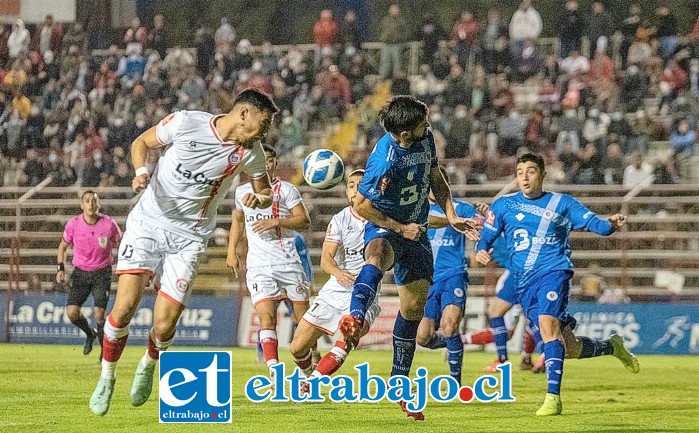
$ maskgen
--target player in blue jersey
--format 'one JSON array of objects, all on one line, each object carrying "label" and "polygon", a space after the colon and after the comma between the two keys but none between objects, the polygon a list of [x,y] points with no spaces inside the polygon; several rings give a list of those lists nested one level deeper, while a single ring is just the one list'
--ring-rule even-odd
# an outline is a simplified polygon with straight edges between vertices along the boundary
[{"label": "player in blue jersey", "polygon": [[491,259],[491,247],[497,237],[504,232],[507,248],[511,253],[510,270],[515,278],[518,297],[533,329],[540,332],[544,345],[548,390],[543,404],[536,414],[544,416],[561,414],[562,408],[560,391],[563,368],[563,358],[586,358],[604,355],[614,355],[631,371],[635,373],[639,371],[638,359],[624,348],[622,337],[615,335],[604,341],[596,341],[586,337],[575,338],[570,327],[560,325],[567,317],[567,305],[573,266],[570,258],[569,235],[572,230],[583,230],[606,236],[621,228],[626,222],[626,215],[616,214],[604,221],[571,196],[542,190],[546,172],[543,160],[539,155],[525,154],[517,159],[516,172],[520,192],[501,197],[494,202],[487,214],[482,236],[477,245],[476,260],[485,266]]},{"label": "player in blue jersey", "polygon": [[[422,317],[429,286],[433,277],[432,253],[426,233],[429,208],[428,195],[431,190],[451,226],[475,240],[479,236],[472,221],[459,217],[455,211],[449,186],[439,170],[433,135],[429,128],[428,109],[425,104],[410,96],[396,96],[381,110],[380,119],[387,132],[377,143],[368,159],[365,173],[353,206],[354,210],[367,221],[365,229],[365,264],[354,282],[350,314],[340,320],[340,329],[346,341],[356,341],[362,328],[365,315],[376,295],[377,289],[385,271],[395,267],[394,276],[400,299],[400,309],[394,325],[393,338],[394,355],[391,375],[409,375],[415,350],[417,330]],[[424,419],[424,414],[408,412],[403,401],[400,406],[408,415],[418,420]]]},{"label": "player in blue jersey", "polygon": [[[459,325],[463,317],[466,301],[468,284],[467,265],[465,253],[466,236],[447,224],[445,213],[430,193],[429,200],[430,205],[428,237],[431,245],[434,264],[434,273],[433,282],[429,289],[428,295],[424,310],[424,316],[418,328],[417,341],[421,346],[433,349],[446,348],[450,373],[460,384],[463,356],[463,345],[459,331]],[[477,207],[466,202],[454,201],[455,212],[459,217],[472,219],[476,216]],[[448,177],[444,168],[440,167],[443,176],[448,182]]]}]

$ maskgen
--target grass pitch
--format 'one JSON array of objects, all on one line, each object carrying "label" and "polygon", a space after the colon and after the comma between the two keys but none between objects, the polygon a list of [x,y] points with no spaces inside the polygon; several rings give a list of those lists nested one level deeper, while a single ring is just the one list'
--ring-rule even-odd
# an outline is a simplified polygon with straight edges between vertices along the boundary
[{"label": "grass pitch", "polygon": [[[88,357],[82,356],[82,346],[0,345],[0,433],[41,432],[54,433],[69,432],[148,433],[171,432],[351,432],[355,433],[384,432],[546,432],[699,432],[699,357],[640,356],[641,373],[629,374],[614,357],[566,361],[562,393],[564,407],[563,416],[542,418],[533,415],[543,400],[546,387],[546,377],[518,370],[519,356],[514,356],[513,387],[516,403],[439,403],[428,401],[425,422],[419,423],[405,417],[395,403],[344,403],[251,403],[244,397],[243,386],[250,376],[266,373],[266,367],[256,363],[254,350],[237,349],[233,351],[233,423],[224,425],[158,424],[157,385],[148,403],[138,409],[130,406],[128,394],[137,361],[143,352],[144,347],[127,347],[117,370],[118,379],[110,411],[105,417],[96,417],[88,410],[88,401],[99,375],[96,351]],[[392,353],[385,351],[359,351],[352,354],[340,373],[352,375],[354,363],[370,361],[372,374],[389,376]],[[471,384],[494,358],[492,354],[466,353],[464,359],[463,384]],[[416,355],[413,371],[419,365],[429,367],[430,377],[449,373],[441,352],[420,351]],[[282,353],[282,360],[291,363],[289,353]]]}]

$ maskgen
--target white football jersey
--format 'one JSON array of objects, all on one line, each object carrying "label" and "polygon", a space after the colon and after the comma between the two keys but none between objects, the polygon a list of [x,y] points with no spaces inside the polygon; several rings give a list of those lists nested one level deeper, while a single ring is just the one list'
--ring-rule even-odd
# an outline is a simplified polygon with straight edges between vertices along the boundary
[{"label": "white football jersey", "polygon": [[293,184],[279,179],[274,179],[272,183],[273,197],[273,204],[265,209],[254,209],[244,206],[240,200],[248,193],[252,193],[252,185],[248,183],[239,186],[235,193],[235,203],[236,209],[244,213],[245,227],[248,243],[247,268],[269,265],[294,264],[300,265],[301,261],[295,246],[295,231],[281,228],[268,230],[261,233],[252,232],[253,224],[258,220],[287,218],[291,216],[291,209],[303,202],[299,191]]},{"label": "white football jersey", "polygon": [[213,125],[218,116],[198,111],[179,111],[169,115],[156,126],[156,138],[162,146],[171,145],[160,158],[150,183],[134,209],[138,212],[168,229],[181,235],[195,239],[208,239],[215,228],[218,204],[227,193],[235,176],[242,170],[253,179],[266,174],[265,155],[259,141],[249,150],[237,144],[224,142]]},{"label": "white football jersey", "polygon": [[[327,229],[325,239],[326,242],[334,242],[340,244],[335,259],[341,269],[343,269],[354,275],[358,274],[365,263],[364,258],[364,233],[366,220],[362,218],[358,215],[348,206],[332,217]],[[336,278],[332,275],[331,280]],[[351,291],[352,287],[347,289]]]}]

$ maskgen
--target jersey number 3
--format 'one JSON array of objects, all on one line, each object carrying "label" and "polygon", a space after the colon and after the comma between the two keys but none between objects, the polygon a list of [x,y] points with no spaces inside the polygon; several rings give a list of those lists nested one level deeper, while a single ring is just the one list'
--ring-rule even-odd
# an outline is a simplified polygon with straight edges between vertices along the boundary
[{"label": "jersey number 3", "polygon": [[522,251],[528,249],[530,245],[530,240],[528,235],[528,231],[525,229],[518,229],[513,232],[513,236],[515,240],[514,245],[514,251]]}]

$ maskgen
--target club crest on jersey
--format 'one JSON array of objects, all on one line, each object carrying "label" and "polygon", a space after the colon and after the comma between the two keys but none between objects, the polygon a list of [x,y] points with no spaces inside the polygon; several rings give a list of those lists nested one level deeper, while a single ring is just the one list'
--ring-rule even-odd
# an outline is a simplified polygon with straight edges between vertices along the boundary
[{"label": "club crest on jersey", "polygon": [[104,249],[105,248],[108,246],[108,241],[109,241],[108,237],[105,237],[101,236],[99,237],[98,238],[98,243],[100,247]]},{"label": "club crest on jersey", "polygon": [[495,215],[493,211],[489,210],[488,210],[486,214],[486,221],[487,223],[492,225],[494,223],[495,219]]},{"label": "club crest on jersey", "polygon": [[228,160],[230,165],[238,165],[239,161],[240,163],[240,157],[241,159],[239,152],[236,150],[229,155]]},{"label": "club crest on jersey", "polygon": [[189,283],[186,279],[180,278],[176,280],[175,286],[176,288],[179,292],[184,293],[188,290],[189,284]]},{"label": "club crest on jersey", "polygon": [[546,209],[543,214],[543,218],[549,220],[551,220],[552,219],[554,214],[553,213],[551,210],[547,209]]},{"label": "club crest on jersey", "polygon": [[308,289],[305,285],[301,284],[298,284],[296,288],[296,293],[300,295],[307,293]]}]

